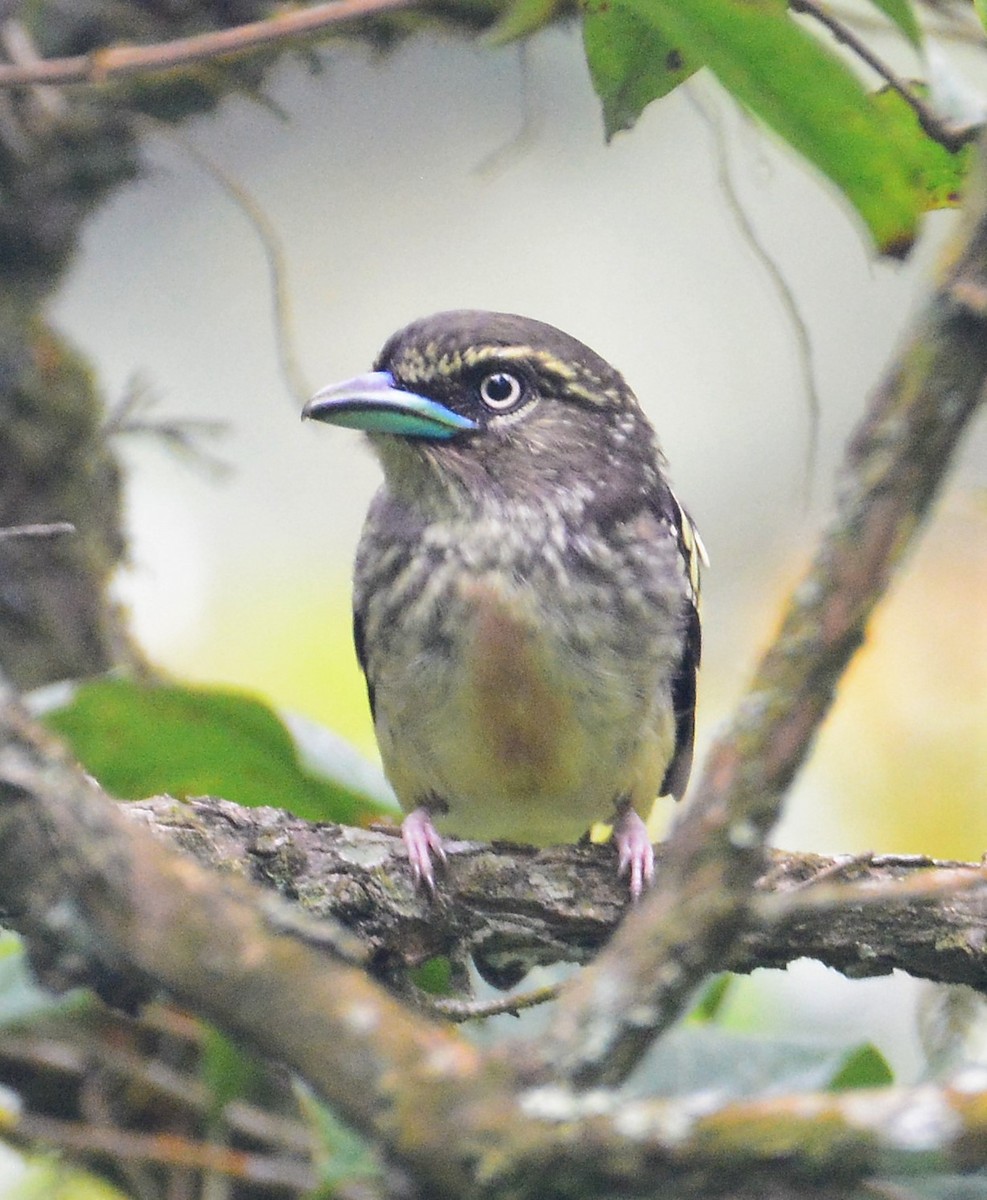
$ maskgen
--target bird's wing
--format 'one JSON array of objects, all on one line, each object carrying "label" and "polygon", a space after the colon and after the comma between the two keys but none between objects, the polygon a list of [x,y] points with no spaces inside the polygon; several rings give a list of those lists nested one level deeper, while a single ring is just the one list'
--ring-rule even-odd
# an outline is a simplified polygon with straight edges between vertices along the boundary
[{"label": "bird's wing", "polygon": [[675,717],[675,748],[664,777],[660,793],[679,799],[685,792],[692,766],[695,728],[696,678],[701,652],[701,630],[698,610],[689,602],[683,652],[673,678],[671,691]]},{"label": "bird's wing", "polygon": [[364,629],[364,619],[361,607],[355,607],[353,614],[353,635],[356,654],[359,665],[364,675],[367,689],[369,704],[372,720],[376,720],[374,689],[367,670],[367,656]]},{"label": "bird's wing", "polygon": [[358,549],[354,573],[353,606],[353,634],[357,658],[366,680],[371,715],[376,722],[373,647],[368,644],[367,612],[376,594],[386,594],[409,564],[414,563],[421,552],[421,539],[424,526],[423,519],[407,506],[395,500],[384,486],[378,490],[371,503]]},{"label": "bird's wing", "polygon": [[661,498],[659,507],[662,518],[676,538],[688,581],[688,590],[685,601],[683,650],[672,681],[671,693],[675,717],[675,748],[663,779],[661,794],[681,798],[686,789],[692,767],[695,729],[696,678],[701,656],[701,626],[699,612],[700,580],[701,567],[709,563],[706,551],[695,525],[669,488]]}]

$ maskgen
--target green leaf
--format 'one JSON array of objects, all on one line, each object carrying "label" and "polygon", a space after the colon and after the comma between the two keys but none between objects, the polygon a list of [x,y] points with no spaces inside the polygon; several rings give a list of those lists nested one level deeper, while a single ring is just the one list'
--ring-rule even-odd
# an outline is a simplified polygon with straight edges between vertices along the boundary
[{"label": "green leaf", "polygon": [[451,995],[455,990],[453,969],[450,960],[444,956],[435,956],[409,971],[410,980],[427,994],[442,996]]},{"label": "green leaf", "polygon": [[922,32],[909,0],[870,0],[873,4],[883,12],[905,35],[914,46],[919,47],[922,41]]},{"label": "green leaf", "polygon": [[686,1023],[671,1030],[655,1045],[639,1068],[635,1077],[640,1093],[671,1097],[713,1092],[723,1101],[792,1092],[815,1091],[827,1088],[859,1047],[842,1040],[814,1038],[780,1038],[736,1033],[715,1025]]},{"label": "green leaf", "polygon": [[491,45],[498,46],[529,36],[550,23],[557,14],[561,0],[513,0],[486,33],[486,39]]},{"label": "green leaf", "polygon": [[[127,1200],[126,1196],[104,1180],[52,1157],[21,1153],[4,1142],[0,1142],[5,1169],[4,1200]],[[21,1160],[15,1167],[16,1155]]]},{"label": "green leaf", "polygon": [[[963,185],[974,160],[975,148],[972,143],[953,153],[930,138],[922,136],[918,118],[913,108],[893,88],[885,87],[871,97],[872,104],[879,110],[896,137],[914,139],[917,149],[916,163],[920,202],[924,211],[955,207],[961,203]],[[926,96],[929,90],[916,82],[912,86],[919,95]]]},{"label": "green leaf", "polygon": [[304,769],[289,731],[266,704],[247,694],[230,689],[139,684],[122,678],[81,684],[67,706],[46,714],[44,721],[67,741],[82,764],[107,790],[120,799],[140,799],[160,792],[177,796],[216,795],[247,806],[274,805],[303,818],[362,824],[392,812],[374,799],[342,783],[320,778]]},{"label": "green leaf", "polygon": [[681,49],[672,43],[654,24],[629,7],[611,4],[609,0],[586,0],[584,6],[583,37],[586,56],[594,87],[602,102],[605,134],[608,141],[618,132],[632,127],[642,111],[650,102],[667,94],[695,72],[698,64],[688,62]]},{"label": "green leaf", "polygon": [[[342,1123],[328,1107],[301,1081],[297,1081],[295,1089],[300,1108],[314,1135],[314,1164],[322,1182],[322,1190],[317,1194],[326,1196],[326,1200],[335,1195],[341,1184],[352,1184],[359,1180],[377,1180],[381,1173],[380,1162],[364,1140]],[[380,1189],[368,1189],[375,1193]]]},{"label": "green leaf", "polygon": [[973,0],[974,9],[980,20],[986,32],[987,30],[987,0]]},{"label": "green leaf", "polygon": [[865,1043],[849,1052],[827,1085],[829,1091],[840,1091],[858,1088],[870,1088],[887,1086],[894,1081],[893,1071],[887,1061],[877,1048],[872,1043]]},{"label": "green leaf", "polygon": [[200,1071],[208,1093],[208,1119],[218,1124],[227,1105],[238,1099],[253,1099],[264,1077],[264,1071],[257,1059],[213,1026],[205,1022]]},{"label": "green leaf", "polygon": [[724,972],[714,978],[705,989],[698,1002],[689,1014],[690,1020],[697,1023],[708,1023],[714,1021],[720,1013],[727,996],[735,981],[735,976],[728,972]]},{"label": "green leaf", "polygon": [[[595,6],[591,19],[601,23],[598,37],[609,35],[623,44],[611,52],[618,71],[607,75],[604,99],[618,88],[639,100],[647,93],[633,78],[620,75],[619,66],[636,62],[627,41],[642,24],[682,53],[683,61],[708,65],[726,89],[801,154],[834,181],[863,218],[881,252],[903,257],[913,242],[921,206],[917,182],[919,148],[925,136],[888,123],[847,65],[788,15],[784,0],[603,0],[583,0]],[[606,74],[598,61],[597,74]]]}]

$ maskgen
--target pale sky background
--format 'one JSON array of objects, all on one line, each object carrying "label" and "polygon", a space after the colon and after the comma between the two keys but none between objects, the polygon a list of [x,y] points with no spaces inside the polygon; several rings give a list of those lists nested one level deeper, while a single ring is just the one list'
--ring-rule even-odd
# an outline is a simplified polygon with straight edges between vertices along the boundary
[{"label": "pale sky background", "polygon": [[[828,186],[743,119],[708,78],[688,86],[726,129],[730,170],[746,213],[784,274],[810,329],[821,403],[818,453],[807,481],[810,422],[792,328],[763,267],[740,236],[718,180],[711,131],[682,90],[649,109],[636,129],[605,146],[576,27],[541,33],[524,50],[476,48],[453,40],[413,41],[381,60],[357,48],[324,50],[322,75],[286,61],[271,87],[279,112],[239,100],[187,128],[187,135],[252,197],[283,240],[297,360],[312,389],[366,369],[387,335],[412,318],[452,306],[504,309],[548,320],[584,340],[623,371],[658,428],[680,497],[699,524],[713,560],[705,582],[706,653],[700,697],[700,744],[705,747],[740,692],[827,510],[842,445],[913,311],[952,216],[936,213],[907,265],[875,262],[860,226]],[[349,571],[363,514],[380,474],[357,434],[302,424],[277,365],[268,269],[256,233],[229,197],[171,134],[149,135],[146,178],[118,193],[89,224],[82,252],[51,310],[54,321],[91,357],[111,403],[138,372],[161,398],[160,414],[226,421],[230,434],[211,447],[235,469],[217,481],[144,441],[125,444],[133,562],[122,585],[144,643],[160,665],[182,677],[244,685],[338,730],[372,753],[372,737],[349,644]],[[963,454],[953,487],[798,786],[776,843],[809,851],[918,850],[978,857],[987,846],[987,576],[986,431],[982,422]],[[905,1003],[890,1009],[884,984],[853,985],[812,967],[787,974],[742,1002],[783,1012],[794,1025],[851,1021],[887,1042],[911,1020],[911,986],[894,991]]]}]

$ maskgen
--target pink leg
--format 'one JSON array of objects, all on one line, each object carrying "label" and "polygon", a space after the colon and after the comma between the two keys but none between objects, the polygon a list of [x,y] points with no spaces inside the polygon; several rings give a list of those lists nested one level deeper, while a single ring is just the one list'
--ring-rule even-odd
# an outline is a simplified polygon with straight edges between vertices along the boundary
[{"label": "pink leg", "polygon": [[425,887],[428,892],[434,895],[436,890],[433,857],[444,865],[446,857],[441,838],[434,826],[427,808],[419,807],[406,816],[402,823],[401,832],[416,883]]},{"label": "pink leg", "polygon": [[630,874],[630,892],[632,902],[639,899],[645,886],[650,886],[654,875],[654,854],[645,823],[635,810],[629,807],[620,812],[614,824],[613,837],[619,853],[619,875]]}]

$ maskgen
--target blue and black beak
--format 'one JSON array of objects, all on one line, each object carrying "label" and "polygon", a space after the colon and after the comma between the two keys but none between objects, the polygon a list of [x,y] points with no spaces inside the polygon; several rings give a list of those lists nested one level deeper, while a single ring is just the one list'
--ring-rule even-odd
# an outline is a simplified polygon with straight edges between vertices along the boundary
[{"label": "blue and black beak", "polygon": [[302,419],[313,419],[370,433],[381,433],[416,438],[448,440],[460,433],[478,429],[476,422],[431,399],[396,386],[390,372],[380,371],[362,375],[322,389],[302,409]]}]

